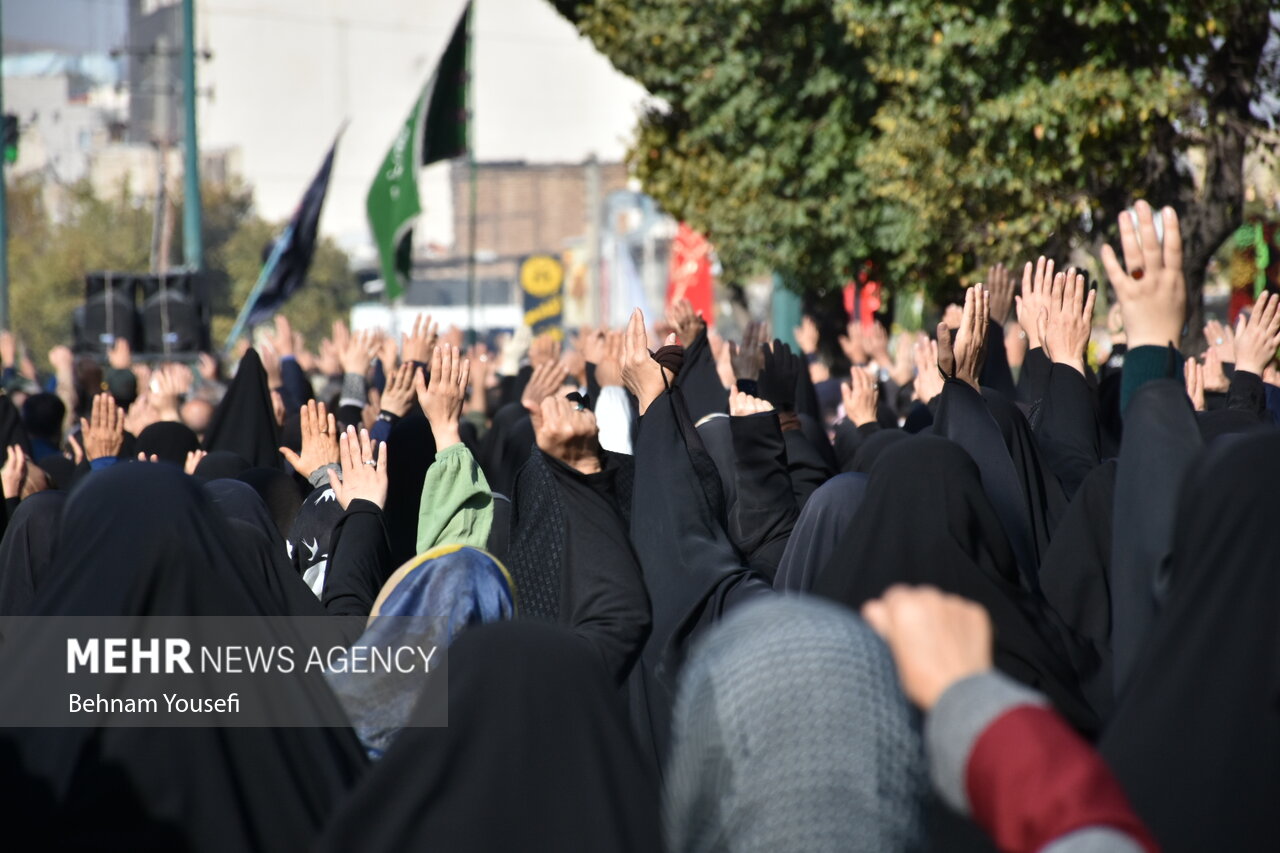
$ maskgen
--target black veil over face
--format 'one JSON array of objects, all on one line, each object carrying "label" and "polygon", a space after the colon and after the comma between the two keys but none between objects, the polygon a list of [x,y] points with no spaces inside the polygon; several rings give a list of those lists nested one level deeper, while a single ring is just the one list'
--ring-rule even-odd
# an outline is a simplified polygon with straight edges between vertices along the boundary
[{"label": "black veil over face", "polygon": [[[106,727],[71,729],[20,728],[0,731],[0,784],[9,795],[7,805],[53,849],[91,846],[106,837],[119,849],[279,850],[304,848],[366,763],[352,730],[314,727],[220,728]],[[33,615],[110,615],[138,625],[148,615],[261,617],[274,611],[266,586],[244,567],[231,548],[232,531],[192,478],[161,465],[116,465],[89,478],[65,504],[61,539],[50,578],[32,604]],[[292,706],[316,709],[317,724],[339,710],[321,675],[300,675],[285,688]],[[0,667],[0,697],[13,702],[39,674],[23,668],[20,656],[6,654]],[[284,628],[259,620],[262,633],[290,643]],[[201,645],[200,623],[193,622],[192,646]]]},{"label": "black veil over face", "polygon": [[863,502],[831,559],[816,580],[812,591],[857,609],[895,583],[931,585],[982,604],[990,614],[995,628],[995,663],[1003,672],[1047,694],[1054,704],[1077,728],[1090,733],[1097,728],[1096,716],[1083,699],[1060,636],[1051,626],[1051,615],[1020,583],[1019,569],[1000,519],[983,489],[977,466],[963,448],[946,439],[919,435],[886,449],[873,467]]},{"label": "black veil over face", "polygon": [[427,688],[413,713],[411,723],[348,800],[326,830],[321,851],[365,851],[446,850],[455,853],[499,851],[661,851],[657,776],[636,745],[620,695],[589,644],[562,628],[533,621],[513,621],[468,628],[449,649],[447,676],[448,727],[422,727],[423,721],[440,719],[445,691]]},{"label": "black veil over face", "polygon": [[1272,433],[1229,440],[1205,452],[1189,472],[1180,494],[1168,591],[1099,748],[1139,814],[1166,851],[1273,851],[1280,834],[1280,653],[1280,541],[1273,533],[1276,482],[1280,482],[1280,435]]},{"label": "black veil over face", "polygon": [[52,563],[63,509],[67,496],[65,492],[49,490],[34,494],[22,501],[8,524],[0,544],[0,616],[13,616],[26,615],[37,592],[48,576]]}]

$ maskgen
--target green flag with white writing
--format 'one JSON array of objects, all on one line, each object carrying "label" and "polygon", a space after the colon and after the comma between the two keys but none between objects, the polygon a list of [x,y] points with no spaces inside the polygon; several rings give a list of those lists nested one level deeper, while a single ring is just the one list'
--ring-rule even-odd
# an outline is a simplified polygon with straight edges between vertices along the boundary
[{"label": "green flag with white writing", "polygon": [[403,293],[408,283],[411,265],[412,231],[415,219],[422,210],[418,190],[418,170],[422,166],[465,154],[468,149],[469,117],[467,113],[467,57],[471,3],[468,3],[434,72],[421,92],[380,167],[367,196],[367,215],[379,256],[387,299],[395,299]]}]

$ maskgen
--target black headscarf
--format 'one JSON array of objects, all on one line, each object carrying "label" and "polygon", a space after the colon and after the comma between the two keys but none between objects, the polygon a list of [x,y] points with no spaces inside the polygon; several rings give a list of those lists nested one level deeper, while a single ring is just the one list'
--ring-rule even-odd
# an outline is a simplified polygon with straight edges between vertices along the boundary
[{"label": "black headscarf", "polygon": [[240,473],[236,479],[251,486],[263,500],[282,537],[290,531],[301,506],[304,494],[299,488],[293,476],[277,468],[251,468]]},{"label": "black headscarf", "polygon": [[417,527],[426,472],[435,458],[435,440],[425,416],[415,411],[397,422],[392,428],[386,441],[390,464],[388,470],[388,492],[384,510],[384,517],[390,539],[392,560],[395,565],[400,565],[417,554]]},{"label": "black headscarf", "polygon": [[[305,848],[366,763],[350,728],[294,727],[14,729],[0,731],[0,779],[11,807],[51,850],[90,846],[105,836],[118,849],[277,850]],[[260,585],[244,572],[230,544],[231,530],[194,481],[166,465],[116,465],[89,478],[67,502],[53,571],[32,605],[33,615],[96,615],[120,617],[140,624],[147,615],[241,616],[278,642],[291,642],[282,627],[261,618],[272,611]],[[341,711],[320,675],[299,673],[279,686],[297,708],[315,708],[317,722]],[[0,696],[22,695],[30,678],[42,677],[23,668],[19,658],[7,657],[0,673]],[[190,622],[192,646],[203,645],[202,621]]]},{"label": "black headscarf", "polygon": [[776,591],[809,592],[818,574],[831,559],[839,542],[861,505],[866,492],[867,475],[858,473],[846,473],[835,476],[817,489],[810,497],[801,511],[789,538],[773,583]]},{"label": "black headscarf", "polygon": [[51,454],[41,459],[37,464],[49,476],[51,488],[69,490],[77,480],[75,463],[60,454]]},{"label": "black headscarf", "polygon": [[1207,450],[1187,473],[1178,501],[1172,561],[1166,597],[1115,714],[1099,746],[1137,812],[1165,851],[1274,851],[1280,825],[1280,645],[1280,540],[1273,536],[1275,484],[1280,481],[1280,435],[1272,433],[1230,440]]},{"label": "black headscarf", "polygon": [[330,552],[330,542],[333,531],[343,516],[343,511],[331,486],[325,485],[314,490],[305,498],[288,533],[287,546],[295,570],[317,594],[322,588]]},{"label": "black headscarf", "polygon": [[886,449],[872,469],[864,500],[831,559],[815,581],[813,591],[857,609],[895,583],[927,584],[983,604],[995,624],[995,665],[1005,673],[1047,694],[1061,713],[1078,728],[1089,733],[1097,729],[1096,715],[1083,700],[1060,636],[1051,627],[1048,611],[1022,587],[1017,563],[1002,524],[988,498],[975,463],[960,446],[939,437],[917,436]]},{"label": "black headscarf", "polygon": [[20,445],[29,458],[33,456],[31,443],[19,412],[7,394],[0,393],[0,450],[6,449],[15,444]]},{"label": "black headscarf", "polygon": [[901,430],[889,429],[875,432],[861,443],[853,455],[850,471],[864,474],[869,473],[876,461],[885,450],[898,442],[910,438],[909,434]]},{"label": "black headscarf", "polygon": [[146,427],[138,436],[135,443],[135,453],[145,453],[148,459],[154,454],[160,461],[183,466],[188,454],[200,448],[199,437],[188,427],[180,422],[159,421]]},{"label": "black headscarf", "polygon": [[18,509],[9,520],[0,544],[0,616],[13,616],[26,615],[37,592],[48,575],[53,559],[66,493],[61,491],[48,490],[31,495],[20,503]]},{"label": "black headscarf", "polygon": [[229,451],[213,451],[205,456],[197,466],[194,476],[198,479],[207,482],[222,479],[236,478],[242,473],[252,467],[249,462],[237,454]]},{"label": "black headscarf", "polygon": [[[634,741],[623,706],[607,674],[586,643],[556,626],[516,621],[469,627],[449,649],[447,693],[428,684],[409,724],[326,828],[320,851],[395,851],[429,849],[465,853],[472,851],[520,850],[529,853],[560,853],[571,850],[654,852],[662,849],[657,780]],[[448,727],[423,727],[424,722],[439,719],[447,701]],[[519,725],[513,723],[512,710],[518,709]]]},{"label": "black headscarf", "polygon": [[208,451],[224,450],[236,453],[256,467],[277,467],[279,463],[277,428],[266,373],[255,350],[251,348],[246,353],[224,397],[215,410],[206,431],[205,446]]}]

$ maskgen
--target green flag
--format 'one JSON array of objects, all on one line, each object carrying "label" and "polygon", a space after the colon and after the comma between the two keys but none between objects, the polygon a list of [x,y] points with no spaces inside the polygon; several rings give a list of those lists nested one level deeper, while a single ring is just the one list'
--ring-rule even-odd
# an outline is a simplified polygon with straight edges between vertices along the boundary
[{"label": "green flag", "polygon": [[421,209],[418,188],[418,171],[421,166],[467,153],[469,131],[467,109],[467,58],[471,4],[468,2],[439,63],[414,104],[413,108],[382,163],[367,195],[367,213],[371,230],[378,250],[386,295],[390,300],[400,296],[406,287],[410,273],[412,226]]}]

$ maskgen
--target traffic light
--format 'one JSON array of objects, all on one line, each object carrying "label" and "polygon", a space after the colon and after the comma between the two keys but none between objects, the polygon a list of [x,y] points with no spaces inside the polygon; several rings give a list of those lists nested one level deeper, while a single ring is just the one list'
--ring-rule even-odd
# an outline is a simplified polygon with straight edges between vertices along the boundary
[{"label": "traffic light", "polygon": [[0,141],[3,145],[3,156],[6,163],[13,164],[18,156],[19,128],[17,115],[5,114],[3,118],[3,124],[0,130]]}]

